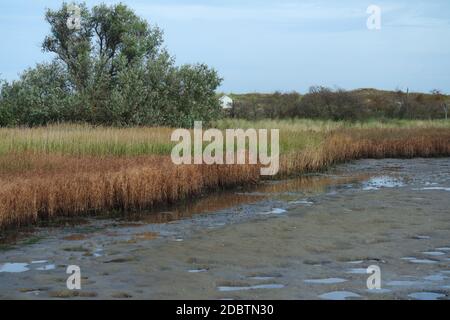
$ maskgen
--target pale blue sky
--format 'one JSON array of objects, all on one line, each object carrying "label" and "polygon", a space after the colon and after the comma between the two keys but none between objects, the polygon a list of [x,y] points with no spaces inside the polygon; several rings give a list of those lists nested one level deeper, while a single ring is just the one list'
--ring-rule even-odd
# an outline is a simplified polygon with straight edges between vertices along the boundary
[{"label": "pale blue sky", "polygon": [[[165,44],[171,53],[176,56],[177,63],[204,62],[217,69],[224,80],[221,90],[228,92],[250,92],[297,91],[304,92],[312,85],[336,86],[348,89],[364,87],[373,87],[383,89],[409,88],[416,91],[428,91],[437,88],[450,94],[450,0],[406,0],[402,1],[352,0],[329,1],[323,0],[288,1],[272,0],[190,0],[186,1],[174,0],[157,1],[131,0],[123,1],[151,23],[156,24],[165,30]],[[55,0],[0,0],[0,78],[15,79],[22,70],[51,57],[41,52],[40,45],[49,28],[43,18],[45,7],[56,8],[63,1]],[[366,26],[366,9],[372,3],[382,8],[382,29],[378,31],[369,31]],[[101,2],[115,3],[119,1],[87,0],[86,4],[91,5]]]}]

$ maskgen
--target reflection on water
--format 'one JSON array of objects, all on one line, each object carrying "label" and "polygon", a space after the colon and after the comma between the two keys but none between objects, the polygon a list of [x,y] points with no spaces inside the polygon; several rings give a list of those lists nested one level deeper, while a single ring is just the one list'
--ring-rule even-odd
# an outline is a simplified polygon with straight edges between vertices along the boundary
[{"label": "reflection on water", "polygon": [[[299,193],[310,195],[323,193],[331,186],[359,183],[369,178],[370,174],[357,174],[352,176],[310,175],[287,180],[265,182],[253,187],[238,191],[222,191],[210,194],[197,199],[187,201],[182,204],[172,206],[169,210],[163,211],[150,211],[127,214],[123,221],[138,221],[145,224],[162,224],[192,217],[197,214],[211,213],[245,204],[250,204],[274,197],[292,194],[297,198]],[[281,208],[275,208],[272,211],[265,214],[281,214],[287,211]],[[312,205],[313,202],[306,200],[297,200],[297,204]]]},{"label": "reflection on water", "polygon": [[189,272],[187,273],[201,273],[209,271],[206,269],[192,269],[187,271]]},{"label": "reflection on water", "polygon": [[342,175],[309,175],[283,181],[279,181],[263,184],[257,187],[258,192],[269,194],[292,193],[298,194],[299,192],[305,194],[317,194],[326,192],[329,187],[332,186],[347,184],[354,184],[370,178],[373,174],[366,174],[356,173],[358,174]]},{"label": "reflection on water", "polygon": [[352,292],[346,291],[333,291],[335,292],[331,292],[320,295],[319,297],[323,299],[330,300],[345,300],[351,298],[358,298],[362,297],[358,294]]},{"label": "reflection on water", "polygon": [[363,190],[367,191],[372,190],[378,190],[381,188],[393,188],[400,187],[404,186],[404,184],[400,179],[389,176],[380,176],[378,177],[373,177],[363,184],[364,185]]},{"label": "reflection on water", "polygon": [[41,267],[36,268],[36,270],[42,271],[53,270],[57,267],[53,264],[48,264],[50,265],[45,265]]},{"label": "reflection on water", "polygon": [[407,295],[410,297],[417,300],[436,300],[447,297],[443,294],[436,293],[430,292],[416,292],[418,293],[414,293]]},{"label": "reflection on water", "polygon": [[278,284],[261,284],[263,285],[244,286],[238,287],[224,286],[218,287],[218,290],[223,292],[240,291],[252,290],[263,289],[280,289],[284,287],[284,285]]},{"label": "reflection on water", "polygon": [[[299,195],[311,196],[323,193],[330,188],[338,188],[343,185],[352,186],[368,179],[374,174],[362,173],[340,173],[333,175],[308,175],[281,181],[266,181],[258,185],[240,188],[240,190],[228,190],[215,192],[193,199],[184,200],[181,204],[172,205],[163,210],[156,210],[128,213],[118,219],[120,222],[119,227],[138,227],[148,224],[163,224],[193,217],[193,215],[218,212],[225,209],[246,204],[250,204],[268,199],[278,199],[290,201],[290,203],[308,206],[315,204],[308,199],[298,199]],[[58,218],[53,221],[44,221],[40,222],[37,229],[31,228],[15,231],[13,230],[0,236],[0,245],[15,244],[33,236],[34,232],[43,227],[73,227],[88,226],[96,221],[82,217],[71,217],[69,218]],[[80,241],[87,239],[87,235],[79,233],[65,236],[63,240]],[[274,214],[282,214],[287,211],[282,208],[272,208],[272,211],[265,212],[267,215]],[[98,218],[107,220],[112,217],[107,215]]]},{"label": "reflection on water", "polygon": [[7,273],[19,273],[24,272],[30,270],[28,267],[29,264],[25,263],[6,263],[2,265],[0,265],[0,273],[4,272]]},{"label": "reflection on water", "polygon": [[252,203],[263,200],[267,197],[262,195],[242,194],[237,194],[232,192],[224,191],[219,193],[215,193],[199,199],[180,205],[174,206],[172,210],[160,212],[145,212],[129,214],[123,219],[127,221],[137,221],[148,224],[158,224],[167,223],[178,220],[189,218],[196,214],[208,213],[222,210],[231,207],[238,206],[243,204]]},{"label": "reflection on water", "polygon": [[409,262],[417,264],[434,264],[438,262],[438,261],[427,259],[422,259],[411,257],[405,257],[400,259],[404,260],[409,261]]},{"label": "reflection on water", "polygon": [[442,256],[446,254],[443,252],[434,251],[430,251],[428,252],[422,252],[423,254],[433,256]]},{"label": "reflection on water", "polygon": [[367,274],[367,269],[363,268],[353,268],[348,270],[347,269],[346,273],[353,274]]},{"label": "reflection on water", "polygon": [[305,283],[314,284],[335,284],[342,283],[348,281],[348,280],[340,278],[328,278],[324,279],[310,279],[304,280]]}]

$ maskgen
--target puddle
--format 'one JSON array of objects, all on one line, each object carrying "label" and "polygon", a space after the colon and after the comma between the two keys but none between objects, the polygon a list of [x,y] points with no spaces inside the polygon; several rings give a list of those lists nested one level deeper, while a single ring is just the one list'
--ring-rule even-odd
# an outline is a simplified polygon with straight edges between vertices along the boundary
[{"label": "puddle", "polygon": [[38,290],[34,290],[32,291],[27,291],[26,294],[37,296],[42,292]]},{"label": "puddle", "polygon": [[31,270],[26,266],[30,265],[27,263],[6,263],[0,266],[0,273],[4,272],[7,273],[18,273],[25,272]]},{"label": "puddle", "polygon": [[32,261],[31,264],[44,264],[48,262],[47,260],[39,260],[35,261]]},{"label": "puddle", "polygon": [[188,270],[188,273],[201,273],[209,271],[206,269],[191,269],[193,270]]},{"label": "puddle", "polygon": [[290,202],[291,204],[298,205],[303,205],[310,206],[314,204],[314,202],[306,200],[297,200],[299,201],[294,201]]},{"label": "puddle", "polygon": [[57,267],[53,264],[48,264],[50,265],[45,265],[41,267],[37,268],[36,269],[36,270],[43,271],[53,270]]},{"label": "puddle", "polygon": [[326,293],[318,296],[320,297],[320,298],[328,300],[345,300],[351,298],[358,298],[362,297],[358,294],[352,292],[346,291],[335,291],[333,292]]},{"label": "puddle", "polygon": [[282,214],[286,212],[287,212],[287,210],[279,208],[275,208],[269,213],[276,214]]},{"label": "puddle", "polygon": [[382,188],[395,188],[404,186],[404,183],[400,180],[396,178],[389,176],[378,176],[380,177],[375,177],[371,178],[368,182],[363,183],[363,190],[367,191],[372,190],[378,190]]},{"label": "puddle", "polygon": [[431,292],[419,292],[415,293],[412,293],[407,296],[417,300],[436,300],[447,297],[443,294],[442,294]]},{"label": "puddle", "polygon": [[441,251],[450,251],[450,247],[439,247],[441,248],[436,248],[436,250]]},{"label": "puddle", "polygon": [[407,261],[409,261],[409,262],[417,264],[434,264],[438,262],[438,261],[427,259],[412,259]]},{"label": "puddle", "polygon": [[367,292],[370,293],[379,294],[383,294],[392,292],[393,291],[389,289],[385,289],[381,288],[383,289],[367,289]]},{"label": "puddle", "polygon": [[425,255],[436,256],[442,256],[446,254],[444,252],[434,251],[429,251],[427,252],[423,252],[421,253]]},{"label": "puddle", "polygon": [[417,190],[432,191],[450,191],[450,188],[444,187],[424,187],[426,188],[415,189],[413,190]]},{"label": "puddle", "polygon": [[422,281],[410,280],[394,280],[396,281],[391,281],[387,283],[388,286],[399,287],[407,286],[408,287],[420,286],[424,285],[424,282]]},{"label": "puddle", "polygon": [[218,287],[218,290],[222,292],[242,291],[250,290],[265,289],[279,289],[284,288],[284,285],[278,284],[265,284],[261,285],[247,286],[238,287],[224,286]]},{"label": "puddle", "polygon": [[247,279],[259,281],[265,281],[272,280],[276,277],[270,276],[252,276],[254,277],[250,277]]},{"label": "puddle", "polygon": [[103,255],[103,249],[101,248],[96,248],[93,253],[93,256],[96,257],[102,257]]},{"label": "puddle", "polygon": [[342,283],[348,281],[348,280],[340,278],[328,278],[324,279],[312,279],[304,280],[305,283],[314,284],[335,284]]},{"label": "puddle", "polygon": [[352,268],[354,269],[350,269],[346,271],[346,273],[351,274],[367,274],[367,269],[365,268]]},{"label": "puddle", "polygon": [[351,264],[361,264],[365,261],[361,260],[356,260],[354,261],[349,261],[346,263]]},{"label": "puddle", "polygon": [[265,215],[278,214],[282,214],[287,212],[287,210],[279,208],[276,208],[272,209],[272,210],[268,212],[264,212],[258,213],[261,215]]},{"label": "puddle", "polygon": [[432,238],[430,236],[422,235],[417,235],[413,237],[413,239],[422,240],[427,240]]},{"label": "puddle", "polygon": [[424,280],[431,281],[443,281],[448,278],[447,277],[443,275],[439,274],[435,274],[437,275],[432,275],[424,277]]}]

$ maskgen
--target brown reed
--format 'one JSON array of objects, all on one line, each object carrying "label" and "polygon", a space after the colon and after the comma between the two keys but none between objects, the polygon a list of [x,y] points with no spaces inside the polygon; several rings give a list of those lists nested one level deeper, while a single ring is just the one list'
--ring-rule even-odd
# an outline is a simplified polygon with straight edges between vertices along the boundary
[{"label": "brown reed", "polygon": [[[169,156],[129,156],[125,157],[107,156],[71,155],[44,153],[15,152],[6,154],[0,157],[0,228],[21,226],[57,216],[72,216],[111,210],[135,211],[194,197],[206,191],[250,183],[257,183],[260,179],[258,165],[173,165]],[[400,158],[450,156],[450,130],[442,128],[360,129],[338,129],[327,132],[320,145],[282,155],[280,176],[320,171],[334,164],[356,159],[393,157]]]}]

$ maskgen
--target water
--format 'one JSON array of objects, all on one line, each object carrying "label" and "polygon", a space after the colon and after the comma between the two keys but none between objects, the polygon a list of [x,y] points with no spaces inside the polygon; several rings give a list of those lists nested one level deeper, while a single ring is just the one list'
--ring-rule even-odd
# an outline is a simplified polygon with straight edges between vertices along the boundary
[{"label": "water", "polygon": [[0,265],[0,273],[19,273],[24,272],[30,270],[28,267],[29,264],[25,263],[6,263],[2,265]]},{"label": "water", "polygon": [[57,267],[53,264],[48,264],[50,265],[45,265],[41,267],[36,268],[36,270],[43,271],[53,270]]},{"label": "water", "polygon": [[430,252],[422,252],[422,254],[432,256],[443,256],[447,253],[436,251],[432,251]]},{"label": "water", "polygon": [[431,281],[443,281],[447,279],[447,277],[441,274],[435,274],[437,275],[432,275],[424,277],[424,280]]},{"label": "water", "polygon": [[379,177],[373,177],[363,184],[363,190],[368,191],[378,190],[382,188],[396,188],[404,186],[403,182],[400,180],[396,178],[389,176],[381,176]]},{"label": "water", "polygon": [[351,298],[358,298],[362,297],[358,294],[352,292],[346,291],[333,291],[335,292],[330,292],[320,295],[319,297],[323,299],[330,300],[345,300]]},{"label": "water", "polygon": [[414,293],[407,295],[410,297],[417,300],[436,300],[447,297],[445,296],[447,295],[431,292],[416,292],[418,293]]},{"label": "water", "polygon": [[314,284],[333,284],[342,283],[348,281],[347,279],[337,278],[329,278],[325,279],[312,279],[304,280],[305,283]]},{"label": "water", "polygon": [[[270,181],[261,185],[216,193],[158,211],[135,213],[116,219],[85,218],[84,224],[38,229],[33,233],[18,233],[7,244],[9,249],[0,252],[0,298],[53,298],[52,293],[66,287],[66,266],[76,264],[82,269],[84,291],[109,299],[122,294],[138,299],[405,299],[447,299],[449,294],[450,256],[450,198],[446,193],[450,183],[450,159],[425,159],[403,160],[387,159],[358,161],[339,166],[327,173],[280,181]],[[366,267],[377,265],[381,270],[381,290],[368,290]]]},{"label": "water", "polygon": [[280,289],[284,287],[284,285],[280,284],[265,284],[261,285],[257,285],[240,287],[228,287],[224,286],[222,287],[218,287],[218,290],[223,292],[242,291],[252,290],[269,289]]},{"label": "water", "polygon": [[187,271],[190,273],[201,273],[206,272],[209,270],[205,269],[192,269]]},{"label": "water", "polygon": [[353,274],[367,274],[367,269],[365,268],[353,268],[348,270],[347,269],[346,273]]},{"label": "water", "polygon": [[417,264],[434,264],[438,262],[438,261],[427,259],[413,259],[409,260],[409,262]]}]

